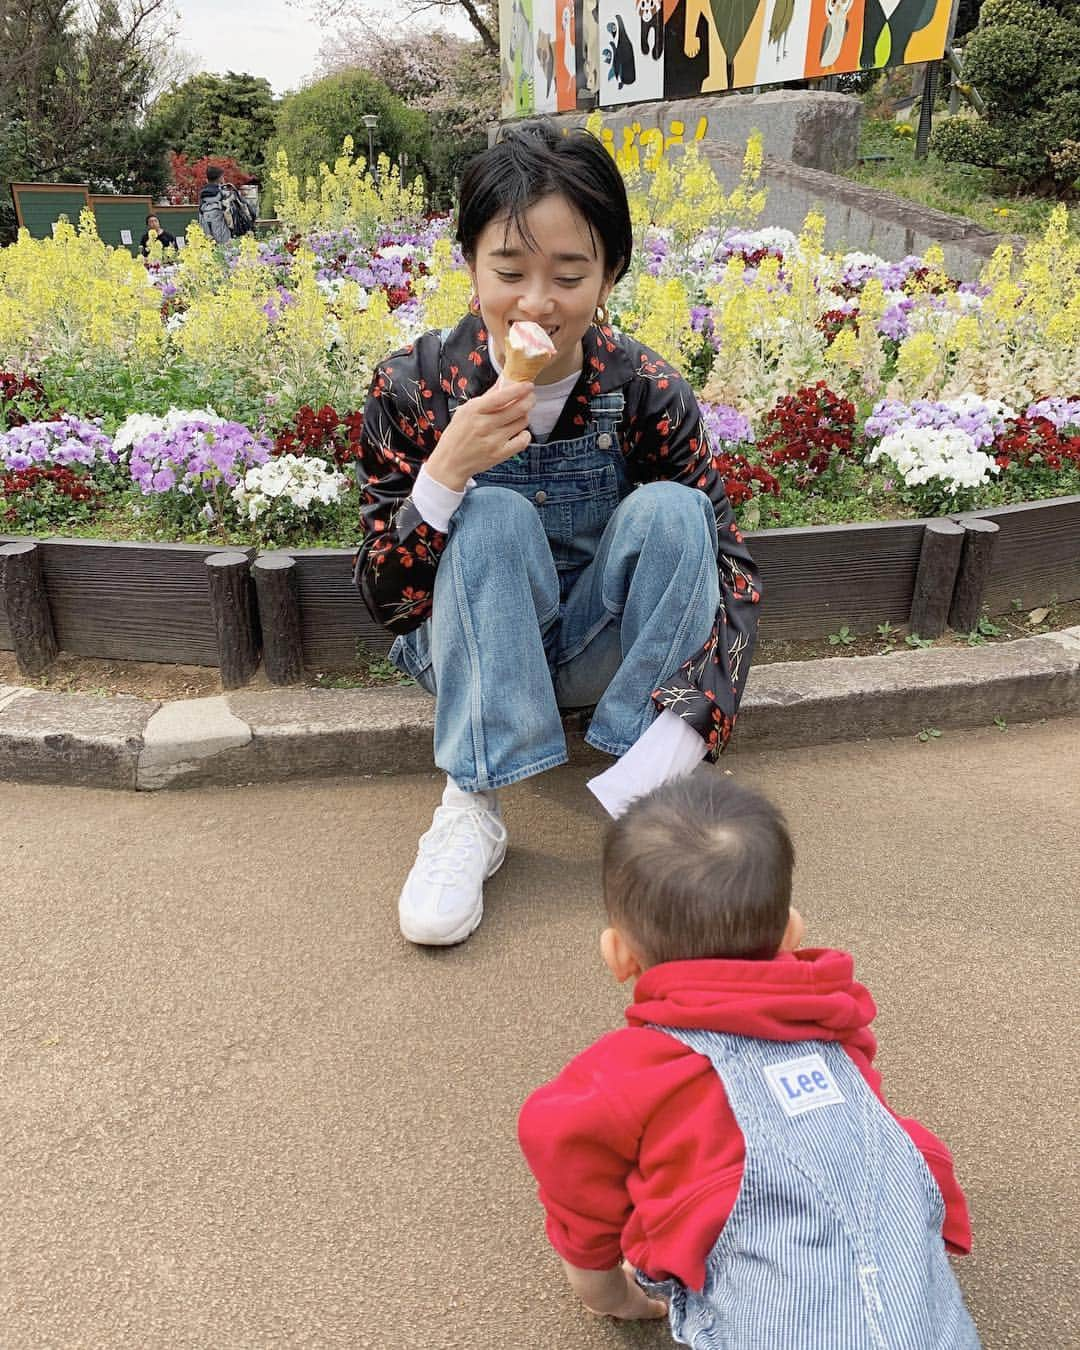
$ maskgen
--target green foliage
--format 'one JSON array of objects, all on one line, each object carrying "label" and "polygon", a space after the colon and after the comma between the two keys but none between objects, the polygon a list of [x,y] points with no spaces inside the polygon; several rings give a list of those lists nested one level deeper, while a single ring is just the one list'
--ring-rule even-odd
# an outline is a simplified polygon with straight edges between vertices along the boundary
[{"label": "green foliage", "polygon": [[931,146],[942,159],[992,168],[1030,190],[1047,194],[1074,195],[1080,170],[1080,89],[1076,86],[1080,48],[1080,6],[1073,0],[984,0],[978,25],[969,38],[964,55],[964,79],[978,89],[989,109],[986,123],[956,117],[936,130]]},{"label": "green foliage", "polygon": [[[865,156],[885,157],[862,163],[848,175],[856,180],[936,209],[968,217],[987,229],[1037,237],[1042,236],[1056,202],[1051,197],[1020,194],[990,168],[976,167],[976,160],[998,163],[1005,152],[1004,143],[990,124],[966,112],[940,123],[933,146],[950,144],[949,162],[935,152],[924,160],[914,160],[912,135],[904,135],[893,121],[870,119],[864,122],[860,151]],[[1080,207],[1072,206],[1070,213],[1071,230],[1080,230]],[[981,153],[975,150],[975,144],[986,146]]]},{"label": "green foliage", "polygon": [[156,100],[151,112],[151,123],[159,128],[169,148],[194,160],[210,155],[235,158],[249,173],[262,177],[265,148],[275,130],[274,101],[269,81],[260,77],[230,71],[223,75],[200,73],[166,91]]},{"label": "green foliage", "polygon": [[[0,50],[4,53],[0,82],[0,181],[88,182],[94,191],[158,194],[165,182],[165,145],[159,129],[146,122],[144,113],[169,34],[155,26],[157,8],[132,0],[114,0],[86,8],[70,0],[44,5],[27,0],[11,0],[0,7]],[[14,213],[10,200],[0,200],[0,242],[13,231]]]},{"label": "green foliage", "polygon": [[362,116],[373,113],[379,118],[374,138],[375,154],[386,153],[394,162],[402,152],[414,159],[425,157],[430,146],[426,116],[406,106],[382,82],[365,71],[353,70],[327,77],[285,97],[277,110],[275,135],[267,150],[267,162],[273,164],[278,148],[286,149],[291,172],[303,182],[307,176],[318,179],[320,163],[333,164],[346,135],[353,137],[357,153],[366,157],[368,140]]}]

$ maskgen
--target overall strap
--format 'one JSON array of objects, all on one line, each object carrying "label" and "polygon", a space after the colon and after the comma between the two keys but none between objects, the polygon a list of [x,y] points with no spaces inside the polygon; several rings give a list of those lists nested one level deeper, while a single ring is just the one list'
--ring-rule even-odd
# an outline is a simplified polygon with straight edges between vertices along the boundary
[{"label": "overall strap", "polygon": [[618,427],[622,417],[625,405],[625,398],[621,389],[616,389],[606,394],[592,395],[589,405],[590,414],[598,439],[598,447],[605,450],[618,443]]},{"label": "overall strap", "polygon": [[[755,1165],[755,1149],[761,1144],[813,1182],[860,1260],[860,1278],[874,1269],[868,1254],[868,1230],[873,1228],[874,1208],[873,1179],[880,1162],[882,1116],[886,1114],[842,1049],[836,1043],[817,1041],[790,1043],[762,1041],[722,1032],[653,1026],[709,1060],[723,1084],[728,1102],[747,1143],[747,1170]],[[803,1071],[811,1069],[813,1060],[821,1064],[821,1088],[809,1079],[809,1090],[818,1094],[821,1103],[809,1106],[817,1125],[820,1107],[842,1110],[849,1142],[861,1155],[862,1165],[853,1194],[840,1188],[823,1152],[789,1126],[802,1112],[798,1102],[793,1107],[780,1105],[790,1093],[782,1070],[791,1062]],[[803,1091],[796,1080],[795,1092]]]}]

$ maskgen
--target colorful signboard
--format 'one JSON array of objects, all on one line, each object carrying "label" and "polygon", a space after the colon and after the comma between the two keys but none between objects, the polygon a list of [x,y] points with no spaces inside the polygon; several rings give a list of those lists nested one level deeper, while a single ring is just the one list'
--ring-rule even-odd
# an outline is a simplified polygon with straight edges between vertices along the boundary
[{"label": "colorful signboard", "polygon": [[939,60],[944,55],[951,0],[499,0],[503,118],[699,95],[882,67]]}]

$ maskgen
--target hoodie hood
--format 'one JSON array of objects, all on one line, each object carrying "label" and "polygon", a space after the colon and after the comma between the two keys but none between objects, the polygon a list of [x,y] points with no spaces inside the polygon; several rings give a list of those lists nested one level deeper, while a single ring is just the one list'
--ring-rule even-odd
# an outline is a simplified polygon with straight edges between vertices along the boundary
[{"label": "hoodie hood", "polygon": [[709,1030],[766,1039],[791,1041],[813,1039],[854,1043],[872,1055],[875,1041],[869,1028],[877,1009],[867,989],[853,979],[853,958],[846,952],[827,949],[800,949],[792,953],[782,953],[769,960],[696,960],[665,963],[647,970],[637,981],[632,1002],[625,1015],[631,1026],[652,1025]]}]

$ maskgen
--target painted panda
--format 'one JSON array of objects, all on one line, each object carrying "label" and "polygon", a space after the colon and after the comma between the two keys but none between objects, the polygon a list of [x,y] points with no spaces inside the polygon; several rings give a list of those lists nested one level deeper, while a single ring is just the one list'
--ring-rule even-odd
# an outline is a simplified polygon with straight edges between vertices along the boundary
[{"label": "painted panda", "polygon": [[641,50],[643,55],[650,56],[650,44],[652,57],[658,61],[663,56],[664,36],[663,7],[662,0],[635,0],[635,5],[641,26]]}]

